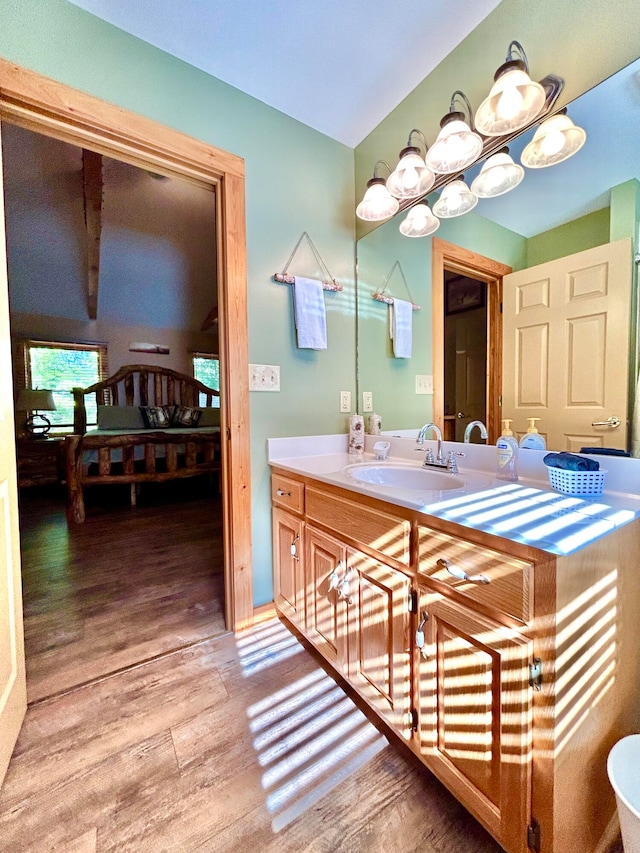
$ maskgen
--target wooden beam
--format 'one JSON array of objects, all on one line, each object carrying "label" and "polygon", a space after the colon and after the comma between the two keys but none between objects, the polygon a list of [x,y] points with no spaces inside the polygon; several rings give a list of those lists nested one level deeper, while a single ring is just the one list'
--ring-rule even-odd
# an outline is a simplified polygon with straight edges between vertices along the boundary
[{"label": "wooden beam", "polygon": [[218,304],[212,307],[202,325],[200,331],[205,332],[210,328],[216,323],[218,322]]},{"label": "wooden beam", "polygon": [[84,206],[87,247],[87,303],[89,319],[93,320],[97,319],[98,294],[100,262],[100,245],[102,221],[103,184],[102,161],[102,155],[95,152],[84,149],[82,153]]}]

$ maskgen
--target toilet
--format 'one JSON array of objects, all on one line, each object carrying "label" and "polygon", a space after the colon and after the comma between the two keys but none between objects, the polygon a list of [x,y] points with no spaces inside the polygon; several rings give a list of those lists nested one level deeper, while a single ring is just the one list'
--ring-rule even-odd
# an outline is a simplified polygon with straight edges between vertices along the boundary
[{"label": "toilet", "polygon": [[623,738],[614,745],[608,756],[607,767],[608,776],[616,796],[618,814],[622,836],[624,853],[640,853],[640,734],[634,734]]}]

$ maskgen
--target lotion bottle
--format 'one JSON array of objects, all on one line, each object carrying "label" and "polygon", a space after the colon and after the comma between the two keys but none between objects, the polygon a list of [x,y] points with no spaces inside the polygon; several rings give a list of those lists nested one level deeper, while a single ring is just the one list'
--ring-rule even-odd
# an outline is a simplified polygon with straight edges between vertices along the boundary
[{"label": "lotion bottle", "polygon": [[546,450],[546,443],[544,438],[538,431],[535,425],[535,422],[540,420],[540,418],[528,418],[529,426],[526,433],[522,436],[519,447],[524,448],[542,450]]},{"label": "lotion bottle", "polygon": [[496,477],[501,480],[514,481],[518,480],[517,466],[518,450],[518,444],[510,427],[513,419],[504,419],[502,435],[498,439],[496,447],[497,451],[496,459],[497,463]]}]

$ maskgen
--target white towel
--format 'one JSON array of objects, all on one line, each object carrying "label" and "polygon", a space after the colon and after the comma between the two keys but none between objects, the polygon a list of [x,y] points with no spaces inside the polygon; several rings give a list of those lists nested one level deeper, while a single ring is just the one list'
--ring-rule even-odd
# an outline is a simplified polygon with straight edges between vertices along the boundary
[{"label": "white towel", "polygon": [[294,286],[294,308],[298,347],[319,350],[327,349],[326,315],[322,282],[312,279],[302,278],[296,276]]},{"label": "white towel", "polygon": [[636,388],[636,393],[635,397],[632,421],[631,450],[631,456],[636,458],[640,457],[640,375],[639,375]]},{"label": "white towel", "polygon": [[411,358],[412,352],[412,329],[413,307],[411,302],[395,299],[390,305],[390,336],[393,342],[394,350],[394,356],[397,358]]}]

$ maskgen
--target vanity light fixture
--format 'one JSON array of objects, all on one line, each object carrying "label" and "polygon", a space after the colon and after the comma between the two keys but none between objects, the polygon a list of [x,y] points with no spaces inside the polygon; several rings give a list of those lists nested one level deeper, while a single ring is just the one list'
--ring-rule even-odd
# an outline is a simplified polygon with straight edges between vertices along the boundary
[{"label": "vanity light fixture", "polygon": [[522,180],[524,176],[524,171],[523,167],[515,163],[508,153],[509,149],[505,147],[487,159],[483,165],[480,172],[473,181],[471,185],[471,192],[480,198],[492,198],[502,195],[516,187]]},{"label": "vanity light fixture", "polygon": [[478,197],[472,192],[464,181],[464,176],[461,176],[445,185],[438,200],[433,204],[433,213],[440,218],[451,218],[463,215],[473,209],[478,204]]},{"label": "vanity light fixture", "polygon": [[[461,90],[456,90],[451,97],[449,112],[440,120],[440,130],[434,143],[428,150],[426,156],[426,165],[435,172],[446,174],[460,172],[477,159],[482,150],[483,140],[473,129],[473,119],[471,105],[466,95]],[[455,109],[456,101],[460,102],[466,109],[467,113]]]},{"label": "vanity light fixture", "polygon": [[475,123],[477,131],[485,136],[500,136],[520,130],[539,115],[545,106],[546,94],[541,84],[531,80],[526,55],[522,46],[518,41],[511,41],[505,63],[498,68],[494,76],[494,84],[489,93],[476,112]]},{"label": "vanity light fixture", "polygon": [[423,133],[417,129],[412,129],[409,134],[407,145],[399,154],[399,161],[395,169],[386,181],[387,188],[392,195],[399,200],[416,198],[425,195],[431,188],[435,181],[435,175],[425,162],[418,147],[412,144],[412,137],[415,133],[421,137],[426,153],[429,149]]},{"label": "vanity light fixture", "polygon": [[385,179],[377,175],[378,165],[384,165],[391,173],[391,168],[385,160],[378,160],[374,167],[374,175],[367,183],[367,189],[363,198],[356,209],[356,215],[361,219],[369,221],[379,221],[387,219],[394,215],[399,210],[399,201],[392,196],[386,186]]},{"label": "vanity light fixture", "polygon": [[564,161],[577,152],[583,145],[586,139],[586,132],[582,128],[575,126],[569,117],[566,108],[560,111],[540,124],[531,140],[522,152],[521,159],[522,164],[530,168],[544,168]]},{"label": "vanity light fixture", "polygon": [[420,237],[427,236],[434,233],[440,227],[440,221],[436,218],[427,204],[423,203],[419,203],[410,208],[404,221],[400,224],[399,229],[402,234],[409,237]]}]

